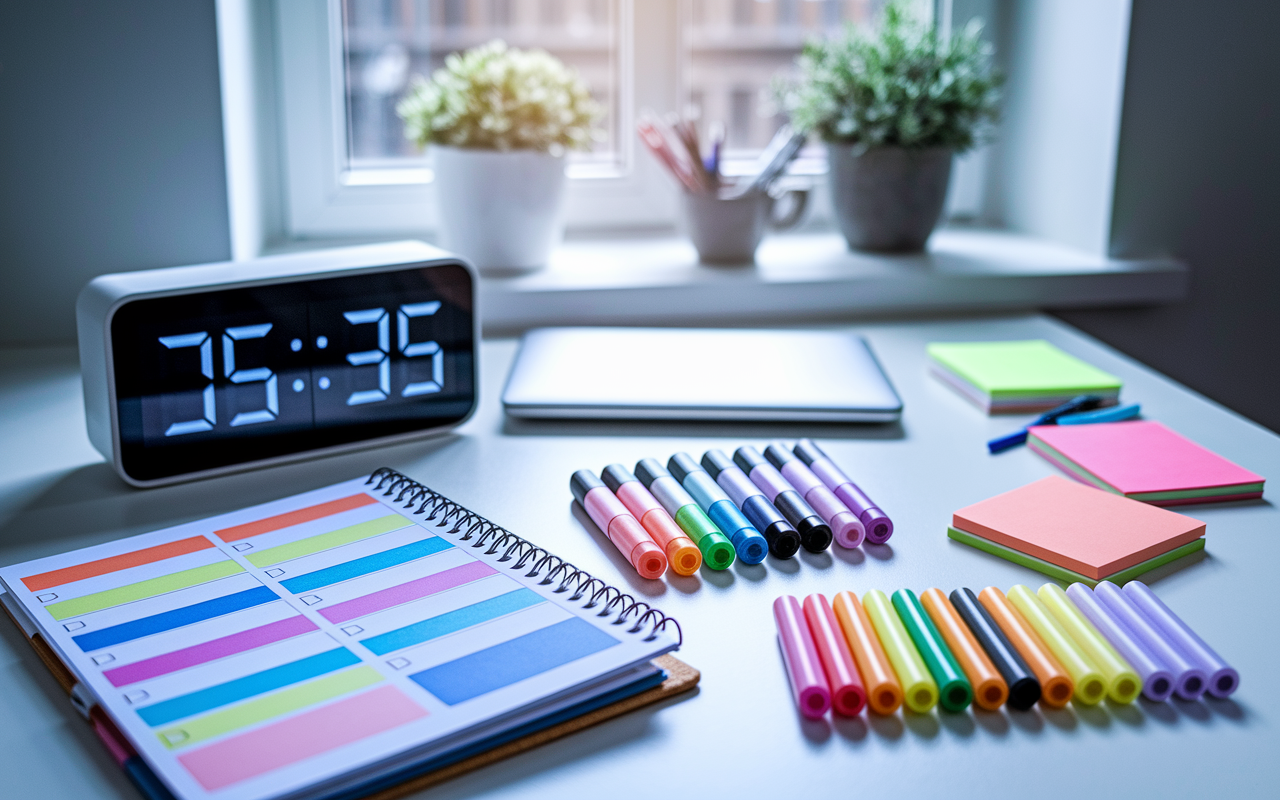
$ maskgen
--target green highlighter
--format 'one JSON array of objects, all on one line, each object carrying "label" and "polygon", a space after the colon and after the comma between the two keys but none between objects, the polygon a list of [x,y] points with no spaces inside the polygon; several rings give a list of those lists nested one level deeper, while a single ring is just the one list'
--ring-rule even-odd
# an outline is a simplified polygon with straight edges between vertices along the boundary
[{"label": "green highlighter", "polygon": [[704,564],[714,570],[724,570],[733,564],[736,558],[736,552],[729,538],[718,528],[672,475],[656,459],[646,458],[636,464],[634,474],[652,494],[702,552]]},{"label": "green highlighter", "polygon": [[892,595],[892,603],[928,670],[939,688],[939,705],[947,712],[961,712],[970,705],[973,695],[972,687],[940,634],[912,591],[903,588]]}]

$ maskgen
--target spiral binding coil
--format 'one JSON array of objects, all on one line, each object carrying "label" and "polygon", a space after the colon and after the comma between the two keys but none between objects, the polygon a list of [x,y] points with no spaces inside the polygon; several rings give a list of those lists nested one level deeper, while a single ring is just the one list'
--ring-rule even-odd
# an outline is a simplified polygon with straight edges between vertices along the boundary
[{"label": "spiral binding coil", "polygon": [[375,484],[371,491],[378,492],[415,515],[425,515],[426,521],[436,521],[436,528],[449,526],[448,534],[461,534],[459,541],[470,542],[470,547],[483,550],[485,555],[499,555],[498,563],[511,562],[510,570],[522,570],[528,565],[524,578],[541,578],[539,585],[546,586],[559,582],[552,591],[556,594],[570,593],[567,599],[575,603],[585,598],[584,609],[601,608],[597,616],[606,617],[617,614],[612,624],[623,625],[634,619],[627,633],[639,633],[649,624],[649,632],[643,641],[651,641],[670,624],[676,629],[679,644],[683,643],[683,634],[678,622],[647,603],[640,601],[453,501],[424,485],[390,468],[379,468],[366,481],[366,485]]}]

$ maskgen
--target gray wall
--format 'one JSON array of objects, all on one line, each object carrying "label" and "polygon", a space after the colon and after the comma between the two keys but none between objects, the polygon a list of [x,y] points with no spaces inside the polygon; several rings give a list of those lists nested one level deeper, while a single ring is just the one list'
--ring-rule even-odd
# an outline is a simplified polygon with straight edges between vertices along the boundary
[{"label": "gray wall", "polygon": [[230,251],[214,0],[11,0],[0,5],[0,343],[69,343],[75,340],[74,300],[81,287],[96,274],[226,259]]},{"label": "gray wall", "polygon": [[1156,308],[1062,312],[1059,317],[1265,426],[1280,432],[1280,87],[1280,63],[1274,39],[1280,27],[1280,3],[1234,2],[1207,4],[1199,0],[1134,0],[1111,233],[1112,251],[1117,256],[1171,254],[1189,263],[1192,271],[1190,298],[1181,304]]}]

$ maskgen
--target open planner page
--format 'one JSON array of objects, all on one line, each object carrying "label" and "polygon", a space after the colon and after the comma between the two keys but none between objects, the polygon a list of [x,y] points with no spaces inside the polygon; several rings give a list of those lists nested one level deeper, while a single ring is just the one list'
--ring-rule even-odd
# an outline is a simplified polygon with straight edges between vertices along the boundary
[{"label": "open planner page", "polygon": [[374,772],[414,751],[432,752],[497,719],[527,717],[530,706],[569,697],[581,687],[599,684],[678,646],[674,628],[655,630],[651,618],[637,631],[638,611],[616,625],[622,602],[606,617],[571,590],[557,593],[561,579],[541,585],[550,567],[529,578],[533,561],[500,560],[507,548],[473,547],[465,525],[440,527],[358,479],[269,504],[0,570],[0,580],[40,632],[128,737],[159,777],[181,798],[269,798],[303,795],[316,784],[350,783],[352,772]]}]

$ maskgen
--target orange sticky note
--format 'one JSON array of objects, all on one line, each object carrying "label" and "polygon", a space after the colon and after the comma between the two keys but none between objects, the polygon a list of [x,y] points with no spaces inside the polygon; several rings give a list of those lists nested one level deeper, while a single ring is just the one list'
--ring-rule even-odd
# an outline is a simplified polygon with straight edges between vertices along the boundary
[{"label": "orange sticky note", "polygon": [[1098,580],[1203,537],[1206,524],[1193,518],[1054,476],[960,509],[953,516],[953,527]]}]

